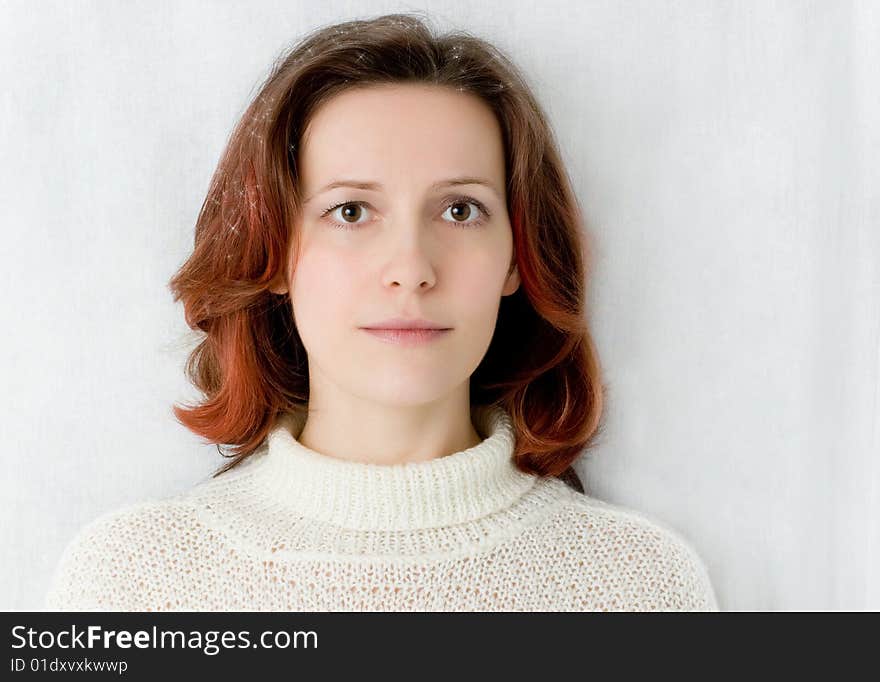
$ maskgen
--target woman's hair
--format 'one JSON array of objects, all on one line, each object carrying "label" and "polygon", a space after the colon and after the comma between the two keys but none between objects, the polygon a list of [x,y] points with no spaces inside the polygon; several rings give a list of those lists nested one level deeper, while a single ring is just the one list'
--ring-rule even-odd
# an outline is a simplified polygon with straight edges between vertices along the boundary
[{"label": "woman's hair", "polygon": [[183,301],[187,325],[205,333],[186,361],[186,376],[206,395],[201,404],[172,408],[178,421],[212,443],[232,445],[233,459],[215,472],[214,477],[236,466],[261,446],[279,413],[304,406],[309,398],[307,356],[293,319],[289,297],[269,292],[270,285],[284,277],[289,246],[300,248],[295,226],[301,205],[297,153],[302,133],[318,106],[350,87],[394,83],[428,84],[476,95],[495,113],[503,134],[508,209],[521,285],[514,294],[502,297],[495,332],[486,355],[469,380],[472,405],[499,404],[510,413],[516,435],[515,462],[521,471],[571,480],[571,464],[603,430],[604,390],[597,353],[586,323],[585,271],[589,256],[582,216],[547,119],[516,66],[496,47],[461,30],[436,36],[417,15],[391,14],[368,20],[352,20],[313,31],[278,60],[232,132],[196,221],[194,251],[168,283],[176,301]]}]

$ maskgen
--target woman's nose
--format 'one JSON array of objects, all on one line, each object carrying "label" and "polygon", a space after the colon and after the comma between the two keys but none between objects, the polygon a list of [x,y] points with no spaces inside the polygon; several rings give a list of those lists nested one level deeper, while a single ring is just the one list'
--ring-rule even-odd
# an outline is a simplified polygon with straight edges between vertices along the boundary
[{"label": "woman's nose", "polygon": [[384,278],[385,286],[409,288],[410,289],[424,289],[432,287],[435,281],[435,276],[433,270],[430,266],[416,267],[412,266],[406,267],[398,265],[388,266]]},{"label": "woman's nose", "polygon": [[398,249],[389,259],[385,266],[383,277],[385,285],[419,290],[432,287],[436,280],[435,267],[430,256],[422,245],[413,240],[410,244]]}]

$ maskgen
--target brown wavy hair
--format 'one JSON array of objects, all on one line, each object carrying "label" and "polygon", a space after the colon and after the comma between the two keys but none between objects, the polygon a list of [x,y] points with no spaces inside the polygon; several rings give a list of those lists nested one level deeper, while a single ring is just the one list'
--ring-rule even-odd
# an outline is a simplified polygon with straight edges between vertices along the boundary
[{"label": "brown wavy hair", "polygon": [[301,198],[297,185],[297,151],[302,133],[319,104],[353,86],[394,83],[429,84],[475,94],[495,113],[503,131],[507,180],[507,204],[521,284],[514,294],[502,297],[494,335],[484,358],[470,378],[470,398],[473,405],[499,404],[510,413],[516,434],[515,461],[519,470],[543,476],[557,476],[583,491],[571,464],[603,432],[604,391],[597,353],[586,322],[586,270],[590,253],[581,212],[548,121],[518,68],[497,47],[462,30],[436,35],[417,12],[337,23],[311,32],[278,59],[229,137],[197,219],[193,252],[168,283],[176,301],[183,301],[187,326],[204,334],[186,361],[186,375],[205,394],[201,404],[172,407],[179,423],[212,443],[231,445],[233,459],[214,473],[214,477],[238,465],[261,446],[279,413],[307,405],[309,390],[306,353],[294,323],[289,297],[268,290],[284,277],[289,246],[299,249],[295,229]]}]

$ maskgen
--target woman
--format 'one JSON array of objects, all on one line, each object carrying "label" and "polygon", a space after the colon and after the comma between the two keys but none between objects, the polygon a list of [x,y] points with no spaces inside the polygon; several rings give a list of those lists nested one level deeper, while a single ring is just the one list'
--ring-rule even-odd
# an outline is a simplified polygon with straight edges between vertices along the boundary
[{"label": "woman", "polygon": [[584,494],[570,465],[601,432],[603,393],[599,361],[585,321],[585,246],[580,213],[545,116],[515,66],[489,43],[460,32],[436,36],[416,17],[397,14],[332,26],[310,34],[277,64],[231,136],[198,219],[194,251],[170,283],[191,327],[205,333],[186,369],[206,400],[174,411],[181,423],[212,443],[232,445],[234,457],[209,480],[176,497],[135,504],[103,516],[84,528],[63,555],[46,605],[55,610],[716,610],[718,606],[703,563],[690,545],[670,527]]}]

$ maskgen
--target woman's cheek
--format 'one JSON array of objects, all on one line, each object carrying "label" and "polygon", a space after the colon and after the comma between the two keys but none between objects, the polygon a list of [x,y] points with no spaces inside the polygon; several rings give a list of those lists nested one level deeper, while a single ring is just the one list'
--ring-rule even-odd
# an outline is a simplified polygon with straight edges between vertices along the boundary
[{"label": "woman's cheek", "polygon": [[357,320],[353,316],[357,306],[356,298],[358,289],[354,264],[350,264],[344,256],[326,249],[312,248],[301,255],[292,284],[292,301],[299,332],[307,346],[307,337],[318,339],[332,337],[335,333],[356,326]]},{"label": "woman's cheek", "polygon": [[455,274],[450,280],[454,285],[456,293],[454,297],[455,301],[466,307],[466,313],[479,317],[484,317],[486,312],[497,304],[500,293],[499,276],[495,274],[499,268],[496,258],[485,257],[481,255],[459,260]]}]

